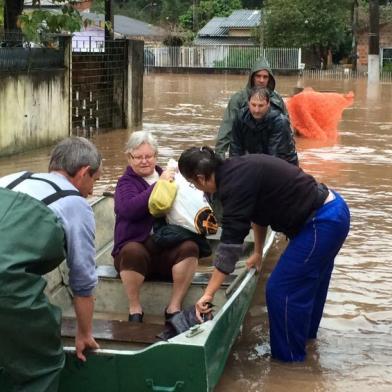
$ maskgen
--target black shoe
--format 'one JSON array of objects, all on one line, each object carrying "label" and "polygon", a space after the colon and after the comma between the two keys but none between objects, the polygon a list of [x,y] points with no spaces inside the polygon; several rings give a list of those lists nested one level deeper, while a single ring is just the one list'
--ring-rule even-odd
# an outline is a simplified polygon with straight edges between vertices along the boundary
[{"label": "black shoe", "polygon": [[129,314],[128,320],[129,322],[142,323],[143,321],[144,312],[140,313]]},{"label": "black shoe", "polygon": [[180,311],[176,311],[172,313],[168,313],[167,310],[167,308],[166,308],[164,313],[165,321],[167,321],[171,319],[174,315],[180,313]]}]

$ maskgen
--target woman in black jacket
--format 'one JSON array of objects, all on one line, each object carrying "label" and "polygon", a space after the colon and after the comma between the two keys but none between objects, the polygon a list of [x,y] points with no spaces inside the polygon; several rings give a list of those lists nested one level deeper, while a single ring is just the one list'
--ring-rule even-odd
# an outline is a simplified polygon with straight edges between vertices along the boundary
[{"label": "woman in black jacket", "polygon": [[349,231],[350,215],[347,205],[339,194],[329,189],[296,166],[277,158],[262,154],[255,154],[238,157],[233,157],[223,161],[208,147],[197,148],[193,147],[183,152],[179,160],[179,168],[182,175],[199,189],[210,194],[215,193],[223,206],[222,233],[213,264],[215,268],[204,294],[195,305],[198,316],[209,311],[208,306],[227,274],[232,272],[241,254],[243,240],[253,225],[255,239],[254,252],[246,262],[248,268],[255,267],[259,270],[266,231],[268,226],[290,238],[290,242],[267,282],[266,295],[270,326],[271,353],[273,357],[285,361],[303,361],[306,354],[305,348],[307,340],[316,337],[324,306],[335,258]]},{"label": "woman in black jacket", "polygon": [[248,154],[261,153],[278,157],[283,159],[293,164],[298,165],[298,159],[293,134],[288,117],[270,104],[270,97],[268,89],[260,87],[254,87],[249,90],[248,101],[248,105],[239,112],[238,117],[233,121],[232,136],[232,141],[230,145],[230,156],[235,156]]}]

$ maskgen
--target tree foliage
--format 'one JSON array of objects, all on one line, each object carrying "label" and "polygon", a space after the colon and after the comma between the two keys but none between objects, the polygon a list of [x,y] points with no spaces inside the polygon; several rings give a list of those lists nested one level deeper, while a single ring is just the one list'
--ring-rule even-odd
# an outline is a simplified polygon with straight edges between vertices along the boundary
[{"label": "tree foliage", "polygon": [[337,50],[338,48],[351,42],[351,32],[350,13],[353,0],[325,0],[321,1],[307,0],[264,0],[265,5],[263,18],[264,22],[264,46],[277,47],[287,46],[288,47],[299,47],[311,49],[325,59],[329,50]]},{"label": "tree foliage", "polygon": [[33,5],[37,6],[38,8],[28,12],[23,12],[24,0],[4,0],[4,26],[7,31],[12,31],[20,29],[28,42],[32,42],[39,43],[46,42],[49,34],[70,33],[79,31],[83,25],[83,21],[79,12],[72,7],[73,1],[58,0],[53,0],[54,3],[58,3],[61,7],[60,12],[52,12],[42,9],[40,0],[33,0]]},{"label": "tree foliage", "polygon": [[41,43],[43,40],[47,40],[48,35],[52,34],[67,33],[71,33],[76,31],[80,31],[83,25],[83,21],[79,12],[69,5],[64,5],[61,9],[61,13],[53,13],[49,11],[37,9],[30,13],[23,13],[19,18],[20,27],[24,35],[29,42]]},{"label": "tree foliage", "polygon": [[227,16],[231,14],[233,10],[240,9],[242,8],[241,0],[201,0],[197,2],[195,1],[191,8],[184,14],[179,17],[179,20],[182,27],[186,29],[192,29],[193,31],[197,31],[202,27],[210,20],[214,17],[223,16]]},{"label": "tree foliage", "polygon": [[344,38],[347,31],[347,23],[349,19],[349,13],[351,0],[332,0],[324,1],[302,0],[266,0],[264,12],[265,30],[265,41],[270,46],[283,46],[306,47],[317,45],[328,48],[333,47],[340,44]]},{"label": "tree foliage", "polygon": [[4,9],[3,0],[0,0],[0,30],[3,27],[4,23]]}]

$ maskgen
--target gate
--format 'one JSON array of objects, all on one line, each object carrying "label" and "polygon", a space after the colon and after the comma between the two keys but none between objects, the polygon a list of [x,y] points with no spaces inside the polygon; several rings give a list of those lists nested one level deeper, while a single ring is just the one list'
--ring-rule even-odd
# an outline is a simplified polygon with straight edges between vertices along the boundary
[{"label": "gate", "polygon": [[127,78],[127,49],[126,40],[109,40],[100,42],[93,47],[73,48],[72,59],[72,131],[74,135],[89,136],[100,129],[119,128],[124,127],[125,121],[124,107]]}]

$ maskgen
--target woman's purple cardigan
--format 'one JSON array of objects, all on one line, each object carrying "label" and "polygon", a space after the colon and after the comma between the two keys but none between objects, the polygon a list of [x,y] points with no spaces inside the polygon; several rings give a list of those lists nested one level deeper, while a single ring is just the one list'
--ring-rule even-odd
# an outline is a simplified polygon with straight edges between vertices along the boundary
[{"label": "woman's purple cardigan", "polygon": [[[116,204],[114,208],[116,217],[115,221],[114,238],[114,247],[111,255],[115,257],[123,246],[128,242],[142,242],[147,239],[151,231],[153,223],[153,218],[148,209],[148,201],[154,185],[150,185],[140,176],[136,174],[130,166],[127,166],[126,170],[118,182],[116,187],[114,200]],[[162,169],[156,165],[156,169],[159,175],[162,173]]]}]

